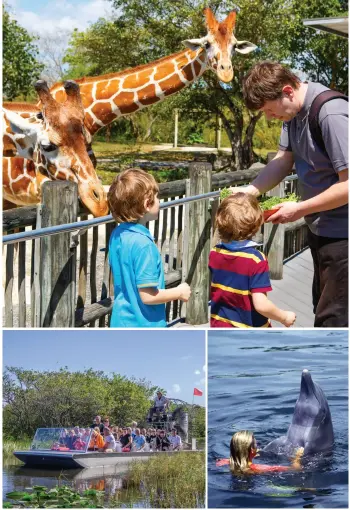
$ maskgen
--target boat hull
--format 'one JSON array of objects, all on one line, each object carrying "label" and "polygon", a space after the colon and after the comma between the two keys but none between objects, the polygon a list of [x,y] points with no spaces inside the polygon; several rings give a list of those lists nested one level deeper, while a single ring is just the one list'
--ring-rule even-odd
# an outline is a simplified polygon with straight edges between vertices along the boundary
[{"label": "boat hull", "polygon": [[[121,469],[134,461],[146,461],[155,456],[159,458],[163,456],[175,455],[180,453],[176,451],[162,452],[135,452],[123,453],[83,452],[79,453],[71,452],[33,451],[15,451],[14,455],[28,466],[46,467],[54,469],[98,468],[112,466],[117,466]],[[188,454],[194,453],[196,450],[182,450]]]},{"label": "boat hull", "polygon": [[24,462],[26,466],[41,467],[46,466],[44,467],[55,469],[76,469],[81,467],[74,459],[73,454],[69,452],[33,451],[15,451],[14,454],[20,461]]}]

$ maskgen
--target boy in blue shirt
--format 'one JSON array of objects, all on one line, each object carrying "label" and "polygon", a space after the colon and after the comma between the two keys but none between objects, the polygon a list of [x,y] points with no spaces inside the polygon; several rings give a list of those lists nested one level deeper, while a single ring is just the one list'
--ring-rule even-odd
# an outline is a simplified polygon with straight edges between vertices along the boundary
[{"label": "boy in blue shirt", "polygon": [[112,232],[109,245],[109,258],[114,280],[114,302],[111,320],[111,327],[148,327],[153,328],[166,327],[165,303],[175,300],[188,301],[191,291],[187,283],[183,283],[174,288],[165,289],[164,271],[161,256],[154,242],[153,236],[146,227],[146,223],[157,219],[159,214],[158,186],[153,176],[140,169],[131,168],[118,175],[111,185],[108,195],[108,200],[111,212],[116,222],[120,223]]}]

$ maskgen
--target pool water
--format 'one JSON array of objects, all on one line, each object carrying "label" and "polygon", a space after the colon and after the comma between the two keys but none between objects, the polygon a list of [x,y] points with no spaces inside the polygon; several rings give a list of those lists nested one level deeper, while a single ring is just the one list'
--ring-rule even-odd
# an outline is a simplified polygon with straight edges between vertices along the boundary
[{"label": "pool water", "polygon": [[[210,331],[208,336],[208,508],[348,508],[348,331],[229,331]],[[333,454],[329,456],[317,455],[310,460],[302,471],[251,476],[233,476],[227,467],[216,467],[215,461],[220,458],[228,458],[230,440],[234,432],[246,429],[253,431],[260,448],[286,433],[291,421],[295,403],[299,395],[301,374],[304,368],[310,370],[313,380],[320,385],[326,396],[331,410],[335,440]],[[264,457],[262,463],[279,464],[288,464],[288,459]]]}]

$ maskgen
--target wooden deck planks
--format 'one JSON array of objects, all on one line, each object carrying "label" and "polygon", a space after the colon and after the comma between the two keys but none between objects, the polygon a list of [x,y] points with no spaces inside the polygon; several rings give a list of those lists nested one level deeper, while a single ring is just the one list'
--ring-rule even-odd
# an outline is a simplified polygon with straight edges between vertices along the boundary
[{"label": "wooden deck planks", "polygon": [[[272,286],[274,290],[271,294],[271,298],[275,304],[281,308],[294,311],[298,316],[294,327],[313,327],[314,319],[312,299],[313,263],[311,253],[309,248],[284,264],[283,280],[272,280]],[[273,327],[280,327],[278,323],[273,322]]]}]

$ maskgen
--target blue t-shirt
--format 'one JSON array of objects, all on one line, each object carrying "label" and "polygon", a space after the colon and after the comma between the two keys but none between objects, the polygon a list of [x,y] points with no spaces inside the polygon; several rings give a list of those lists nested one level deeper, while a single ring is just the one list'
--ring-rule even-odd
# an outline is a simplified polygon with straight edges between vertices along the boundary
[{"label": "blue t-shirt", "polygon": [[135,439],[134,437],[133,442],[135,444],[137,448],[141,448],[145,443],[146,441],[144,436],[142,435],[138,435],[140,436],[135,435]]},{"label": "blue t-shirt", "polygon": [[139,295],[139,289],[143,287],[154,287],[160,289],[165,289],[164,271],[161,257],[150,231],[143,225],[136,223],[122,223],[113,230],[109,245],[109,258],[114,280],[114,302],[111,319],[111,327],[148,327],[153,328],[166,327],[165,304],[151,305],[144,304]]}]

